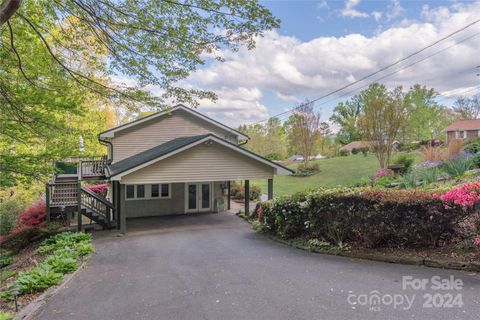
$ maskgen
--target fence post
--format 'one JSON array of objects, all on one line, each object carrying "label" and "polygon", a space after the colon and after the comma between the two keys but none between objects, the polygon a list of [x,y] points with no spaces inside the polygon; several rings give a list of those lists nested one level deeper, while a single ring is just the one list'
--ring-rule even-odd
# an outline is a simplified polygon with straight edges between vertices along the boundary
[{"label": "fence post", "polygon": [[82,231],[82,214],[81,209],[82,211],[81,204],[81,183],[82,182],[78,181],[77,188],[77,203],[78,207],[77,222],[77,231],[80,232]]},{"label": "fence post", "polygon": [[47,225],[49,222],[50,224],[51,217],[50,200],[50,183],[46,183],[45,196],[46,214]]},{"label": "fence post", "polygon": [[82,160],[80,159],[78,164],[77,171],[78,179],[81,180],[82,180]]}]

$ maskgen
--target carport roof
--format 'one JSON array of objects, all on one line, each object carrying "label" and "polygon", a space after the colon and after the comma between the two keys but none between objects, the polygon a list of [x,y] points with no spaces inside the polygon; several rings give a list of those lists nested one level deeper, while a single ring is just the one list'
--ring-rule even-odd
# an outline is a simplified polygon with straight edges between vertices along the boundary
[{"label": "carport roof", "polygon": [[213,134],[207,134],[205,135],[201,135],[186,137],[182,137],[174,139],[165,143],[122,160],[108,166],[109,177],[128,174],[129,172],[134,171],[146,165],[148,165],[162,158],[168,157],[171,154],[188,148],[204,141],[211,140],[215,141],[240,152],[252,158],[275,168],[284,174],[291,174],[293,171],[277,163],[273,162],[223,139]]}]

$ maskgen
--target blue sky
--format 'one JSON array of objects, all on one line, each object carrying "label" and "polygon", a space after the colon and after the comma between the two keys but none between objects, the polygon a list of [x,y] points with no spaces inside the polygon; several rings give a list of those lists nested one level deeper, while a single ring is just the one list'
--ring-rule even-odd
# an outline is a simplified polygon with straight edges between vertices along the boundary
[{"label": "blue sky", "polygon": [[[269,32],[257,42],[257,47],[254,51],[224,52],[225,63],[213,62],[202,68],[188,80],[196,86],[217,92],[219,99],[217,103],[203,102],[199,109],[220,120],[230,124],[253,123],[291,108],[306,98],[315,98],[351,82],[384,66],[396,61],[480,17],[480,1],[417,1],[395,0],[376,1],[358,0],[279,1],[261,0],[282,22],[279,30]],[[440,102],[450,106],[454,98],[465,93],[476,94],[475,86],[480,84],[480,78],[476,77],[474,67],[479,64],[480,37],[465,39],[480,32],[480,23],[418,57],[423,58],[440,50],[435,56],[383,80],[390,87],[401,85],[407,88],[417,82],[434,88],[442,95]],[[356,86],[351,94],[344,92],[342,97],[335,97],[322,100],[317,105],[324,119],[328,119],[337,103],[360,91],[362,87]]]}]

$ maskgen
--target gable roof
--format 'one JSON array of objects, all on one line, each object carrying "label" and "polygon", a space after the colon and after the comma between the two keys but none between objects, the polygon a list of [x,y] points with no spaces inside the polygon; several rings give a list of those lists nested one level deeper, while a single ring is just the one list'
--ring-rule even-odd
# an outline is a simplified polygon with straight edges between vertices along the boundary
[{"label": "gable roof", "polygon": [[134,155],[112,164],[108,168],[110,176],[116,175],[127,170],[134,168],[156,158],[161,157],[171,152],[195,142],[204,138],[209,135],[198,135],[200,136],[183,137],[177,138],[142,152]]},{"label": "gable roof", "polygon": [[452,124],[445,128],[446,132],[450,131],[463,130],[479,130],[480,128],[480,119],[472,119],[470,120],[458,120],[456,121]]},{"label": "gable roof", "polygon": [[239,152],[251,158],[261,162],[276,169],[280,174],[291,174],[293,171],[277,163],[271,161],[228,141],[221,138],[213,134],[203,135],[177,138],[160,145],[117,162],[108,166],[109,177],[119,176],[120,177],[128,174],[150,165],[185,150],[209,140],[217,142],[229,148]]},{"label": "gable roof", "polygon": [[373,143],[372,141],[353,141],[348,144],[341,147],[340,150],[345,150],[350,151],[353,149],[357,149],[365,147],[367,147]]},{"label": "gable roof", "polygon": [[113,138],[115,133],[126,129],[146,122],[163,116],[180,109],[185,111],[216,126],[221,128],[238,136],[248,141],[249,137],[248,136],[211,118],[191,108],[189,108],[182,104],[179,104],[175,106],[166,110],[155,113],[145,117],[107,130],[100,133],[99,136],[101,138]]}]

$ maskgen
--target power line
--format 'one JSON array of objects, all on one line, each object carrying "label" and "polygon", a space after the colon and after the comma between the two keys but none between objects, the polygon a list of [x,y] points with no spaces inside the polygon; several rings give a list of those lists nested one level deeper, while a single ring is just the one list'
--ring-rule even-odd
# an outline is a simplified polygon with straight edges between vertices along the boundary
[{"label": "power line", "polygon": [[[387,74],[381,77],[375,79],[373,82],[376,82],[382,80],[400,72],[413,66],[428,59],[462,43],[472,39],[480,35],[480,31],[459,41],[454,44],[441,49],[427,56],[413,62],[393,72]],[[351,94],[363,88],[367,87],[371,83],[367,83],[359,87],[344,93],[339,96],[329,100],[322,102],[314,107],[316,107],[332,102],[340,98]],[[278,118],[281,120],[285,120],[290,115],[286,114]],[[475,90],[475,89],[470,90],[465,93]],[[443,96],[440,93],[439,96]]]},{"label": "power line", "polygon": [[[363,77],[340,88],[334,90],[326,94],[312,100],[309,100],[309,103],[318,101],[341,91],[365,80],[388,69],[401,63],[409,59],[442,42],[463,31],[480,22],[480,18],[457,30],[439,39],[432,43],[427,46],[420,49],[395,62],[383,67],[378,70]],[[283,112],[275,115],[266,119],[252,123],[257,124],[268,120],[273,117],[277,117],[286,114],[290,113],[306,104],[304,103],[300,104],[300,105]]]}]

